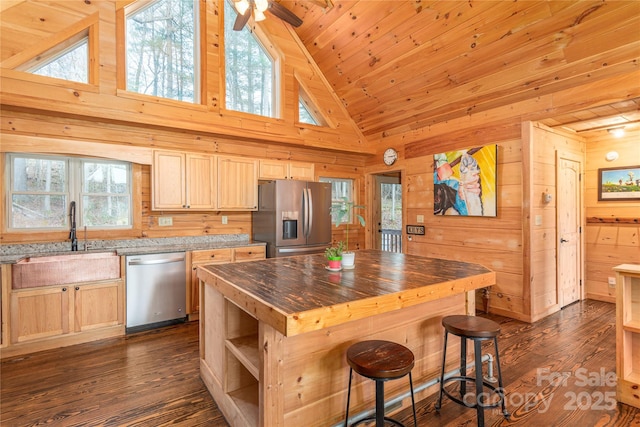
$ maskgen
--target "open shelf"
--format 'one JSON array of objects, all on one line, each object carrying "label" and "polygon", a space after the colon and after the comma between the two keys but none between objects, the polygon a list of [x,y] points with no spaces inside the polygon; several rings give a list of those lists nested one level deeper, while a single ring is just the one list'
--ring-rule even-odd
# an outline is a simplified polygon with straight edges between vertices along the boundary
[{"label": "open shelf", "polygon": [[627,322],[623,324],[623,328],[625,331],[632,332],[638,334],[640,334],[640,321],[633,321],[631,322]]},{"label": "open shelf", "polygon": [[257,426],[259,417],[259,395],[258,384],[256,383],[228,393],[229,396],[237,407],[239,413],[246,419],[246,425]]},{"label": "open shelf", "polygon": [[251,335],[242,337],[226,340],[226,347],[245,367],[256,379],[259,379],[259,362],[258,339],[257,335]]},{"label": "open shelf", "polygon": [[618,305],[617,330],[617,364],[616,369],[618,378],[617,395],[617,400],[636,407],[640,407],[640,403],[637,397],[637,389],[640,385],[640,265],[624,264],[614,268],[617,276],[616,304]]}]

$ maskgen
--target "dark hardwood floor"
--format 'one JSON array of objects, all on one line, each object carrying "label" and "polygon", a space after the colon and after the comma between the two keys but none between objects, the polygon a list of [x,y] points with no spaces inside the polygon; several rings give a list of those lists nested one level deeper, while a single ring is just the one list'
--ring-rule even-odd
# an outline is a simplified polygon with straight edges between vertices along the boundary
[{"label": "dark hardwood floor", "polygon": [[[3,360],[0,366],[0,423],[3,427],[47,425],[52,426],[228,426],[199,377],[197,323],[190,323],[99,342],[80,345]],[[553,426],[640,426],[640,410],[610,401],[615,394],[615,305],[588,300],[573,305],[535,324],[529,324],[498,316],[487,316],[501,323],[502,333],[499,339],[508,409],[512,414],[510,421],[504,420],[498,410],[486,410],[486,425]],[[435,395],[417,403],[419,424],[425,426],[475,426],[475,411],[461,407],[445,399],[439,414],[434,410]],[[408,426],[412,425],[411,409],[400,412],[397,417]]]}]

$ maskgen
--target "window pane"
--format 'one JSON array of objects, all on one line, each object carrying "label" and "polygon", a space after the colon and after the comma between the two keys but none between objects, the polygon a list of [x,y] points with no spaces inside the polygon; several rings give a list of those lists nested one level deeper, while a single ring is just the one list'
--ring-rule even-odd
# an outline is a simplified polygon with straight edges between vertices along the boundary
[{"label": "window pane", "polygon": [[128,167],[124,164],[112,164],[84,162],[83,174],[84,178],[83,187],[83,192],[88,193],[107,193],[124,194],[128,193]]},{"label": "window pane", "polygon": [[130,196],[101,196],[87,195],[83,197],[83,224],[88,227],[105,226],[125,226],[129,225],[130,219]]},{"label": "window pane", "polygon": [[233,25],[238,14],[227,0],[225,3],[225,29],[226,105],[227,109],[245,112],[269,117],[273,117],[274,93],[273,86],[274,64],[272,59],[249,30],[247,25],[240,31],[233,31]]},{"label": "window pane", "polygon": [[66,228],[67,202],[65,195],[28,195],[14,194],[12,197],[12,222],[11,227],[19,229],[32,228]]},{"label": "window pane", "polygon": [[33,74],[86,83],[88,83],[88,40],[86,39],[68,49],[61,54],[53,58],[41,66],[33,70]]},{"label": "window pane", "polygon": [[159,0],[127,16],[126,23],[127,67],[127,89],[139,93],[189,102],[196,102],[195,71],[196,67],[195,14],[194,0]]},{"label": "window pane", "polygon": [[301,123],[305,123],[314,125],[318,125],[317,121],[315,119],[310,113],[302,101],[299,101],[299,120]]},{"label": "window pane", "polygon": [[[332,184],[332,206],[340,207],[345,201],[353,201],[352,190],[353,192],[353,180],[351,179],[328,178],[320,177],[319,182],[328,182]],[[335,224],[340,218],[340,223],[351,223],[353,219],[345,217],[339,218],[340,212],[339,212],[334,209],[332,212],[332,223]]]},{"label": "window pane", "polygon": [[13,192],[62,192],[66,191],[66,182],[67,178],[66,169],[66,163],[64,160],[52,159],[30,158],[20,157],[13,157]]},{"label": "window pane", "polygon": [[381,183],[381,208],[382,212],[381,225],[382,229],[401,230],[402,228],[402,189],[401,184]]}]

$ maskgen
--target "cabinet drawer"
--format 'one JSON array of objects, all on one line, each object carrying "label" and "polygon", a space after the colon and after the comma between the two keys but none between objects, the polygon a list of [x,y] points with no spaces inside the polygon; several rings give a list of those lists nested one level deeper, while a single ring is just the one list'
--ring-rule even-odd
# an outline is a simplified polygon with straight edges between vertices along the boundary
[{"label": "cabinet drawer", "polygon": [[192,264],[201,263],[224,263],[232,261],[232,249],[227,248],[225,249],[203,250],[196,251],[192,251]]},{"label": "cabinet drawer", "polygon": [[235,250],[235,261],[238,262],[256,260],[265,259],[265,246],[253,246],[249,247],[237,248]]}]

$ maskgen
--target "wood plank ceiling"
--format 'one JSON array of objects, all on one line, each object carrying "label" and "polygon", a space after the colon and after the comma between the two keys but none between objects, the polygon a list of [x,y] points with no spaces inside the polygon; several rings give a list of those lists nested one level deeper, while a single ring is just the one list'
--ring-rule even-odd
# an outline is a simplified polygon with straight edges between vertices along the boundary
[{"label": "wood plank ceiling", "polygon": [[[364,134],[373,138],[406,131],[576,86],[592,79],[631,71],[640,56],[640,1],[438,1],[416,0],[375,1],[369,0],[333,0],[323,9],[316,0],[280,0],[282,4],[304,20],[296,32]],[[548,119],[547,125],[560,125],[582,132],[592,128],[602,128],[622,122],[638,122],[638,99],[587,109],[574,114]]]}]

